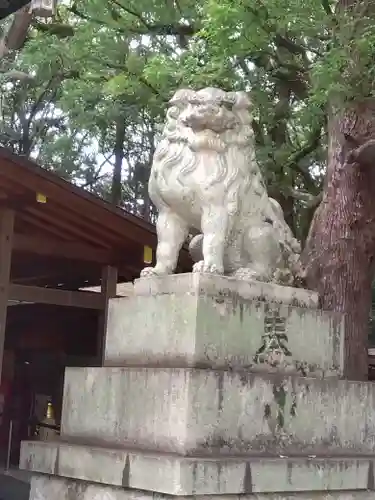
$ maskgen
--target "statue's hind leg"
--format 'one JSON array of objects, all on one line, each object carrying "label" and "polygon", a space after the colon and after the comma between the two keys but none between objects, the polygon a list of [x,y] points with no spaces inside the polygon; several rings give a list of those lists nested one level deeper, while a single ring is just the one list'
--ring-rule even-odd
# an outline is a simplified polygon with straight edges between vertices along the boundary
[{"label": "statue's hind leg", "polygon": [[172,274],[175,270],[180,250],[188,234],[188,227],[183,219],[173,212],[167,209],[162,209],[159,214],[156,227],[157,229],[158,243],[157,248],[156,263],[155,267],[147,267],[141,271],[141,276],[143,277],[155,275],[163,275]]},{"label": "statue's hind leg", "polygon": [[249,257],[249,261],[247,265],[240,268],[232,275],[238,278],[243,279],[254,280],[268,282],[273,281],[275,271],[281,265],[282,256],[279,243],[274,234],[273,226],[265,227],[264,226],[251,228],[245,238],[245,249]]}]

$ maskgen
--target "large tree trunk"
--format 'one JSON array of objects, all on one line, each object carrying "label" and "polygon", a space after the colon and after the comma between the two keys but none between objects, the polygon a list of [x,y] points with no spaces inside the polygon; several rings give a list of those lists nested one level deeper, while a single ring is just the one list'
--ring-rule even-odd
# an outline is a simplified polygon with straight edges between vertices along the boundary
[{"label": "large tree trunk", "polygon": [[117,205],[121,203],[122,197],[122,168],[124,157],[124,148],[123,148],[125,137],[125,122],[123,118],[119,116],[116,121],[115,126],[115,142],[114,153],[115,159],[113,173],[112,177],[111,196],[111,200],[112,204]]},{"label": "large tree trunk", "polygon": [[345,377],[355,380],[363,380],[367,378],[368,365],[367,352],[367,342],[369,330],[369,317],[371,305],[371,289],[374,267],[375,244],[375,144],[370,140],[375,139],[375,102],[369,99],[339,113],[335,109],[329,122],[329,137],[328,168],[323,200],[315,214],[305,248],[303,258],[306,265],[308,287],[317,290],[321,296],[322,308],[344,313],[345,331]]}]

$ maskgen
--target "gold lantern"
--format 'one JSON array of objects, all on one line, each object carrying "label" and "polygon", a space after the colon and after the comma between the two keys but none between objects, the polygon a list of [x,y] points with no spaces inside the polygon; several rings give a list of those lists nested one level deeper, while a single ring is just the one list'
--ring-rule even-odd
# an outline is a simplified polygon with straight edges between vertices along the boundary
[{"label": "gold lantern", "polygon": [[56,11],[57,0],[31,0],[30,7],[30,12],[36,16],[38,17],[42,17],[46,18],[54,16],[54,15]]},{"label": "gold lantern", "polygon": [[[39,439],[44,441],[48,440],[52,440],[58,435],[58,431],[53,428],[56,424],[54,416],[54,410],[51,402],[48,402],[46,415],[42,422],[39,428]],[[43,426],[44,423],[47,426]]]}]

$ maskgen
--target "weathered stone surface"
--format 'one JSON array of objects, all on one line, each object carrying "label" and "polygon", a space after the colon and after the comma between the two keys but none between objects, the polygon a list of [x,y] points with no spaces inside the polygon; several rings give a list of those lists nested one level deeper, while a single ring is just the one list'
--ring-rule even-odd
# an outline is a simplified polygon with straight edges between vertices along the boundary
[{"label": "weathered stone surface", "polygon": [[275,302],[298,307],[317,308],[319,305],[319,296],[316,292],[300,288],[282,286],[274,284],[248,280],[242,280],[232,277],[200,273],[187,273],[164,276],[153,276],[135,280],[134,285],[134,294],[143,296],[165,294],[183,294],[190,293],[202,295],[202,294],[216,297],[229,295],[248,300],[271,302]]},{"label": "weathered stone surface", "polygon": [[375,385],[371,383],[350,382],[345,380],[285,377],[234,372],[188,369],[134,368],[68,368],[66,372],[62,421],[62,435],[82,438],[94,442],[123,447],[128,446],[149,450],[161,450],[185,455],[218,453],[222,455],[245,454],[322,454],[373,453],[375,449]]},{"label": "weathered stone surface", "polygon": [[[30,500],[50,500],[54,499],[59,500],[168,500],[169,497],[158,493],[125,489],[85,482],[74,481],[66,479],[61,479],[54,477],[40,476],[36,476],[32,478]],[[255,494],[236,496],[232,496],[224,495],[220,496],[220,500],[374,500],[375,496],[374,491],[363,491],[329,492],[323,491],[323,492],[273,494]],[[193,497],[198,500],[216,500],[218,498],[210,495],[200,496],[197,495]],[[179,496],[180,499],[192,500],[192,497]]]},{"label": "weathered stone surface", "polygon": [[[157,366],[229,368],[245,368],[249,371],[281,372],[320,377],[341,375],[343,363],[343,326],[337,315],[310,308],[292,307],[291,303],[307,303],[309,298],[314,298],[313,292],[266,284],[241,282],[229,278],[190,274],[189,275],[142,279],[135,284],[136,295],[132,298],[111,300],[108,319],[105,358],[106,366]],[[286,304],[277,303],[280,288]],[[264,302],[265,298],[270,299],[275,298],[275,302]],[[182,284],[179,292],[177,284]]]},{"label": "weathered stone surface", "polygon": [[154,455],[64,443],[35,441],[22,443],[20,467],[26,470],[109,485],[156,492],[173,495],[215,495],[313,491],[364,490],[373,487],[372,481],[374,464],[371,459],[340,458],[262,459],[194,459],[169,455]]}]

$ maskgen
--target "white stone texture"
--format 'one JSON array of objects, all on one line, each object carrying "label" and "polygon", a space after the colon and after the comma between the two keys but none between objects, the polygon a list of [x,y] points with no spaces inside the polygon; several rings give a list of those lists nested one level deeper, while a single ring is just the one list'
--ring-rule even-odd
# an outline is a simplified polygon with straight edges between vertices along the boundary
[{"label": "white stone texture", "polygon": [[234,274],[240,278],[291,284],[300,272],[299,257],[300,247],[286,223],[280,205],[269,197],[255,156],[250,111],[251,104],[245,92],[225,92],[216,88],[206,88],[196,92],[188,89],[178,90],[171,101],[161,141],[156,148],[149,181],[149,194],[159,211],[157,226],[158,242],[156,267],[143,269],[142,275],[162,275],[174,273],[179,252],[191,229],[201,231],[203,238],[199,236],[191,243],[192,247],[201,247],[202,259],[195,263],[192,271],[219,274]]},{"label": "white stone texture", "polygon": [[319,298],[318,293],[307,289],[283,286],[251,280],[242,281],[233,277],[216,275],[204,273],[186,273],[184,274],[176,274],[164,276],[152,276],[135,280],[134,285],[133,294],[139,296],[159,295],[170,294],[192,294],[214,296],[219,298],[228,295],[235,295],[245,300],[277,303],[299,307],[314,308],[319,308]]},{"label": "white stone texture", "polygon": [[229,459],[195,459],[164,454],[160,455],[145,454],[120,450],[65,443],[31,441],[22,443],[20,466],[24,470],[115,486],[157,492],[176,496],[187,495],[218,495],[264,493],[364,490],[372,486],[374,464],[372,459],[340,458],[325,458]]},{"label": "white stone texture", "polygon": [[[117,488],[104,485],[99,485],[87,482],[81,482],[53,477],[41,476],[37,476],[32,478],[30,500],[144,500],[168,500],[170,497],[157,493]],[[323,491],[321,492],[269,494],[254,494],[237,496],[221,495],[219,500],[374,500],[375,496],[374,491],[347,491],[331,492]],[[217,497],[213,495],[207,495],[203,496],[195,495],[196,500],[217,500]],[[181,496],[176,498],[192,500],[192,497],[187,497]]]},{"label": "white stone texture", "polygon": [[189,369],[137,368],[69,368],[66,370],[62,422],[62,437],[83,439],[89,444],[134,448],[152,451],[174,452],[183,455],[218,455],[222,456],[245,455],[289,455],[371,453],[375,452],[375,384],[351,382],[334,378],[318,379],[242,372]]},{"label": "white stone texture", "polygon": [[135,295],[131,298],[119,298],[110,300],[105,348],[105,366],[131,366],[195,367],[235,369],[244,368],[253,372],[273,372],[323,377],[342,374],[343,364],[343,325],[340,316],[314,308],[296,307],[290,305],[315,305],[315,296],[312,292],[269,284],[241,282],[232,278],[210,275],[189,274],[163,277],[145,278],[135,282]]}]

